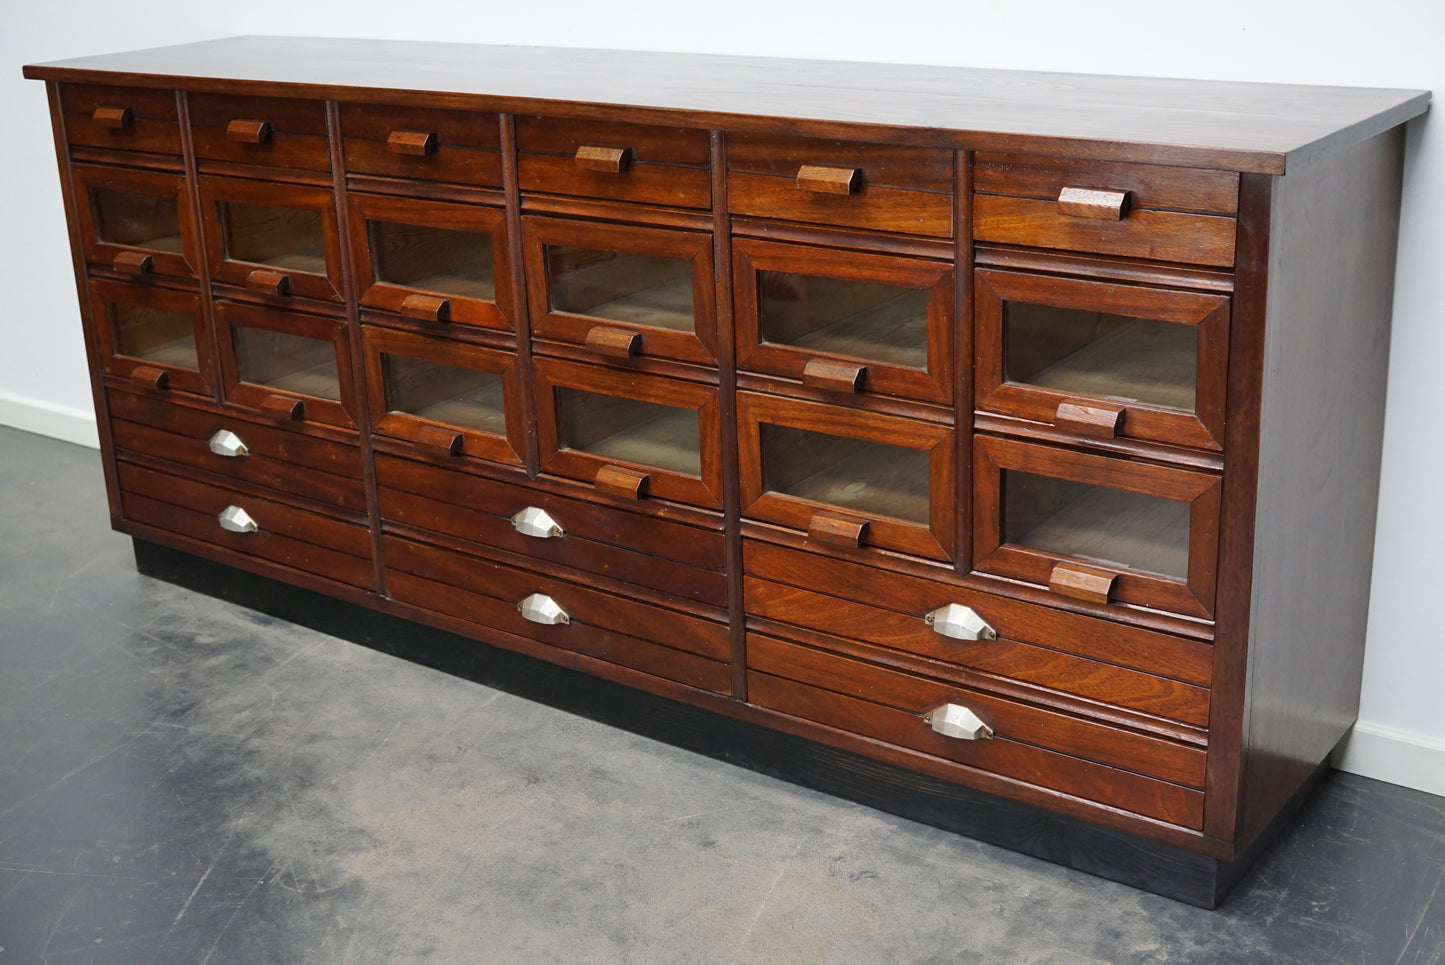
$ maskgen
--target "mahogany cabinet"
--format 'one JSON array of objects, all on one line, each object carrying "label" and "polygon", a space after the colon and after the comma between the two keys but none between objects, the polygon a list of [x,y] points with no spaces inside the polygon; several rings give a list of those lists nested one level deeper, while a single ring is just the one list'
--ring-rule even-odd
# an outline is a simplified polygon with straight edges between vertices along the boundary
[{"label": "mahogany cabinet", "polygon": [[1429,93],[1185,82],[659,54],[244,37],[25,68],[48,86],[114,527],[133,536],[141,569],[366,640],[429,639],[454,667],[739,763],[1202,905],[1217,903],[1311,789],[1356,711],[1372,545],[1405,124],[1428,107]]}]

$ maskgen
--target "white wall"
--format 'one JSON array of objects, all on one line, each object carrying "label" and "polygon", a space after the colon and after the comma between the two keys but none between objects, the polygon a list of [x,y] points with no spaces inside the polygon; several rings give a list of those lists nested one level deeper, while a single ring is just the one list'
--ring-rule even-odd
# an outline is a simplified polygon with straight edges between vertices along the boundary
[{"label": "white wall", "polygon": [[[0,86],[6,130],[0,281],[8,301],[0,322],[0,422],[93,443],[89,392],[43,87],[20,78],[21,64],[250,32],[631,48],[1421,89],[1445,92],[1445,5],[1441,0],[1314,0],[1215,0],[1175,5],[1152,0],[1038,0],[1025,4],[919,0],[824,5],[800,0],[733,0],[709,18],[704,3],[638,0],[623,6],[568,0],[540,4],[442,0],[312,0],[250,0],[238,5],[134,0],[124,4],[51,0],[7,12],[0,42]],[[1393,337],[1380,514],[1360,725],[1341,759],[1345,768],[1445,795],[1445,637],[1433,616],[1440,573],[1432,552],[1445,544],[1445,437],[1439,420],[1445,323],[1445,132],[1427,117],[1410,127]]]}]

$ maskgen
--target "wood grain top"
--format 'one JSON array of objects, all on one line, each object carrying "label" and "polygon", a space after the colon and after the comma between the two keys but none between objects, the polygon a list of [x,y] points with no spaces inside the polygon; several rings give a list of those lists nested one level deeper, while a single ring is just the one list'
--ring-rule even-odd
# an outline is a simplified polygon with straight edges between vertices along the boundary
[{"label": "wood grain top", "polygon": [[[307,96],[418,103],[417,92],[433,103],[518,112],[550,111],[600,117],[746,130],[794,131],[825,136],[847,135],[994,150],[1200,165],[1275,174],[1317,153],[1366,139],[1428,110],[1429,91],[1241,83],[688,54],[418,42],[267,37],[241,37],[26,66],[26,78],[236,91],[239,83],[253,94],[287,92]],[[873,125],[874,131],[847,130],[854,125]]]}]

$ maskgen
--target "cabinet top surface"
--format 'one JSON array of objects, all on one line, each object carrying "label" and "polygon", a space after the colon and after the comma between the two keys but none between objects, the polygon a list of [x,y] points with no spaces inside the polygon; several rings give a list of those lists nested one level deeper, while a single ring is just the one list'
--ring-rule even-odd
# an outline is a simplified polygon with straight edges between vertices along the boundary
[{"label": "cabinet top surface", "polygon": [[689,54],[424,42],[265,37],[235,38],[82,58],[25,67],[26,77],[48,80],[119,83],[256,93],[279,92],[385,100],[389,91],[433,93],[467,106],[516,111],[543,110],[557,103],[631,109],[602,116],[683,123],[728,126],[730,117],[796,122],[799,133],[843,134],[832,125],[873,125],[899,136],[991,150],[1027,150],[1204,165],[1282,174],[1287,162],[1373,136],[1428,110],[1430,94],[1424,91],[1226,82]]}]

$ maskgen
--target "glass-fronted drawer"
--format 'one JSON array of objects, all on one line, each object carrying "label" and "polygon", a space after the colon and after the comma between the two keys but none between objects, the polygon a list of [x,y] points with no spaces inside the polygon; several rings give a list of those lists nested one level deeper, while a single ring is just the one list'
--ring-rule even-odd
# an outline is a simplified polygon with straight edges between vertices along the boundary
[{"label": "glass-fronted drawer", "polygon": [[843,392],[865,392],[947,404],[953,399],[954,289],[950,264],[918,259],[738,238],[733,245],[736,332],[739,368],[800,380],[806,385]]},{"label": "glass-fronted drawer", "polygon": [[976,352],[975,389],[978,409],[1014,416],[1094,437],[1123,437],[1217,450],[1223,445],[1230,300],[1227,296],[1018,272],[979,269],[975,274]]},{"label": "glass-fronted drawer", "polygon": [[872,546],[937,559],[951,559],[953,543],[954,491],[953,431],[950,427],[907,418],[744,392],[738,394],[739,454],[743,515],[808,532],[809,539],[825,545],[852,548]]},{"label": "glass-fronted drawer", "polygon": [[208,332],[199,296],[195,292],[95,279],[90,284],[91,302],[105,372],[150,388],[164,388],[206,396],[212,396],[211,360]]},{"label": "glass-fronted drawer", "polygon": [[979,571],[1044,586],[1061,596],[1102,605],[1117,602],[1207,618],[1213,614],[1222,479],[1218,475],[980,435],[974,438],[974,568]]},{"label": "glass-fronted drawer", "polygon": [[194,279],[196,262],[190,198],[183,175],[161,172],[76,164],[72,169],[76,198],[76,219],[88,266],[92,269],[107,269],[131,276],[153,275]]},{"label": "glass-fronted drawer", "polygon": [[351,412],[353,393],[350,357],[343,320],[276,308],[216,300],[215,306],[226,402],[257,411],[276,419],[314,421],[348,428],[356,425]]},{"label": "glass-fronted drawer", "polygon": [[217,177],[202,177],[200,187],[203,206],[212,214],[204,223],[207,259],[214,282],[236,286],[262,296],[295,296],[332,301],[341,300],[342,265],[333,194],[326,188]]}]

